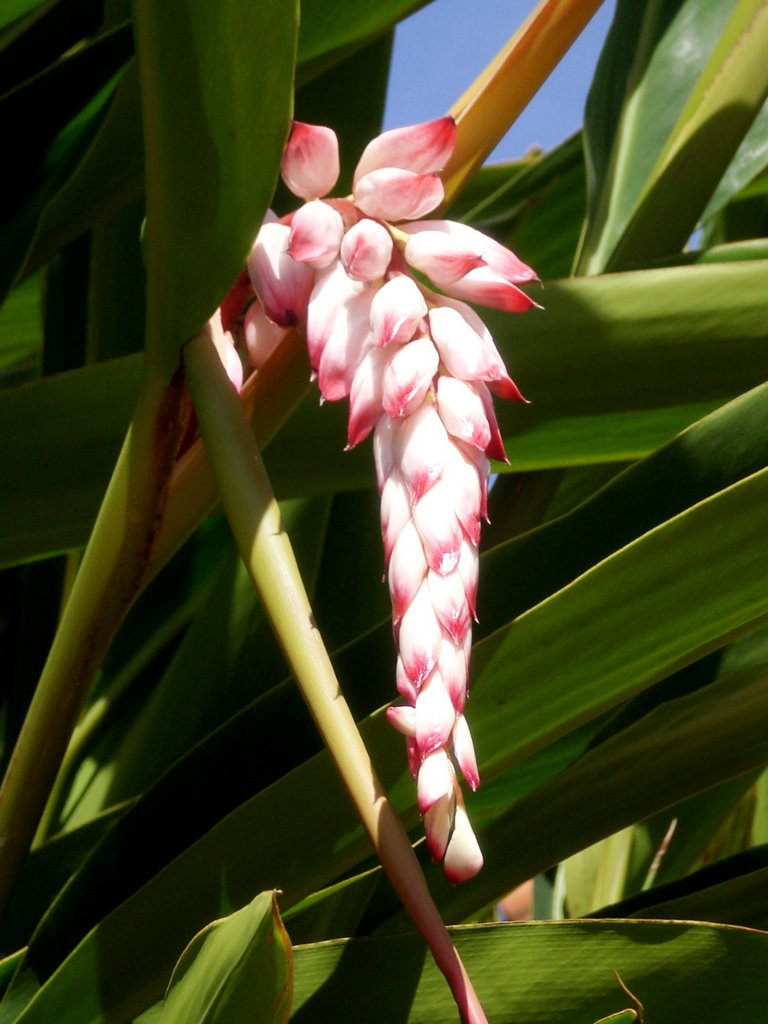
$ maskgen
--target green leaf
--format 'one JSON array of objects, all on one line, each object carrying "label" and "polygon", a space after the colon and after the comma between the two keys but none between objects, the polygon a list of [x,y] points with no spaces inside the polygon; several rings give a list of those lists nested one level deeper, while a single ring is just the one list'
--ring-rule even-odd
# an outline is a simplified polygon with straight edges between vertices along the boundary
[{"label": "green leaf", "polygon": [[706,221],[715,215],[743,189],[747,187],[768,165],[768,104],[764,104],[747,133],[702,215],[702,221]]},{"label": "green leaf", "polygon": [[127,427],[138,389],[141,372],[141,358],[128,357],[26,384],[0,393],[0,474],[5,481],[13,482],[0,509],[0,563],[17,562],[83,545],[86,540]]},{"label": "green leaf", "polygon": [[18,158],[7,166],[9,176],[5,183],[0,204],[0,298],[4,298],[23,266],[41,214],[46,204],[72,173],[88,148],[104,118],[119,78],[119,71],[130,52],[130,33],[124,25],[74,50],[40,74],[0,99],[0,129],[5,137],[11,140]]},{"label": "green leaf", "polygon": [[290,119],[298,15],[296,0],[263,0],[256,13],[251,2],[240,0],[222,7],[197,0],[171,5],[138,0],[134,17],[144,124],[147,203],[146,247],[148,322],[147,343],[151,368],[169,378],[177,367],[179,348],[211,315],[245,262],[274,188]]},{"label": "green leaf", "polygon": [[126,67],[108,111],[74,172],[46,206],[24,268],[25,274],[48,262],[61,247],[139,194],[143,188],[143,144],[137,63],[132,59]]},{"label": "green leaf", "polygon": [[263,892],[242,909],[222,920],[214,922],[196,936],[185,950],[174,971],[159,1019],[160,1024],[223,1024],[246,1019],[257,1024],[270,1024],[288,1019],[292,991],[290,942],[280,919],[275,892]]},{"label": "green leaf", "polygon": [[644,264],[656,257],[681,250],[693,231],[715,188],[768,95],[768,68],[764,59],[768,38],[768,12],[761,0],[740,0],[661,153],[638,200],[638,204],[607,263],[608,269],[615,270]]},{"label": "green leaf", "polygon": [[656,162],[664,148],[678,118],[738,0],[725,0],[716,4],[702,4],[696,0],[662,0],[653,4],[638,4],[633,0],[619,0],[615,17],[596,70],[585,113],[585,140],[589,193],[589,216],[579,260],[580,273],[594,273],[604,267],[628,222]]},{"label": "green leaf", "polygon": [[[764,959],[768,951],[768,935],[747,930],[676,922],[573,922],[471,926],[452,930],[455,944],[474,982],[485,1011],[494,1024],[550,1024],[554,1021],[591,1021],[626,1008],[628,995],[618,986],[614,971],[628,983],[653,1024],[678,1024],[682,1019],[707,1024],[761,1019],[765,997]],[[455,1021],[455,1012],[420,939],[410,933],[383,938],[338,941],[295,949],[294,1023],[309,1024],[330,1019],[342,1004],[349,1019],[384,1024],[407,1020],[412,1024],[441,1024]]]},{"label": "green leaf", "polygon": [[761,846],[719,861],[680,880],[656,887],[612,906],[601,908],[594,917],[629,917],[717,921],[765,930],[768,925],[768,898],[765,893],[768,880],[768,847]]},{"label": "green leaf", "polygon": [[33,375],[39,364],[41,348],[41,282],[39,276],[29,278],[11,292],[0,313],[0,380],[5,388]]}]

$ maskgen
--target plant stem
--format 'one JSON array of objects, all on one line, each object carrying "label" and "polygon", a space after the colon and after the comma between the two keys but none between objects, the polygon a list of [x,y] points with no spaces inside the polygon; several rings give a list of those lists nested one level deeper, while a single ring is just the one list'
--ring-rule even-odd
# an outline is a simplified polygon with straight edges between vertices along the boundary
[{"label": "plant stem", "polygon": [[254,437],[208,336],[201,332],[184,349],[188,379],[202,434],[234,537],[302,693],[383,866],[409,915],[429,946],[454,995],[463,1021],[480,1024],[486,1020],[478,999],[431,896],[404,827],[387,798],[338,683],[327,652],[316,626],[295,558]]},{"label": "plant stem", "polygon": [[181,386],[176,378],[167,386],[155,379],[147,381],[63,613],[60,624],[15,747],[0,792],[0,914],[4,908],[25,859],[58,772],[76,720],[111,639],[140,588],[147,557],[159,521],[179,437]]},{"label": "plant stem", "polygon": [[603,0],[542,0],[518,30],[450,110],[457,123],[457,142],[452,156],[441,176],[445,186],[446,202],[450,202],[471,175],[483,162],[536,93],[598,9]]}]

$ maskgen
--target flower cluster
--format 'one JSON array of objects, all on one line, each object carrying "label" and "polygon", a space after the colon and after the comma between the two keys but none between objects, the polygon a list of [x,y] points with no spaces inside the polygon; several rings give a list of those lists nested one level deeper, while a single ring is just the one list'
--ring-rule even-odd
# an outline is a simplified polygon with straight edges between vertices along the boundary
[{"label": "flower cluster", "polygon": [[[482,855],[468,820],[454,762],[473,791],[480,781],[464,709],[477,584],[480,522],[485,517],[489,458],[506,458],[490,395],[521,399],[483,322],[464,300],[512,312],[523,312],[535,304],[517,285],[536,279],[534,272],[507,249],[471,227],[444,220],[423,220],[445,197],[439,174],[453,151],[456,129],[452,118],[386,132],[366,146],[355,171],[351,197],[327,199],[339,175],[338,142],[331,129],[295,122],[285,150],[281,172],[287,187],[305,204],[281,220],[270,214],[259,232],[246,272],[224,304],[214,338],[231,365],[231,332],[239,332],[254,365],[260,365],[289,327],[299,326],[306,335],[311,365],[324,400],[349,398],[348,449],[373,433],[386,567],[397,647],[396,686],[407,704],[389,709],[390,722],[405,735],[429,849],[453,882],[473,876],[482,865]],[[426,276],[440,292],[423,285]]]}]

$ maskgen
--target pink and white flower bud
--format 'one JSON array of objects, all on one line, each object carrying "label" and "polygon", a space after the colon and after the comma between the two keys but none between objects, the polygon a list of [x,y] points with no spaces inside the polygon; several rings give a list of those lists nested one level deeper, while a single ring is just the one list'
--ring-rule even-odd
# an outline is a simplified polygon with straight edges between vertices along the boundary
[{"label": "pink and white flower bud", "polygon": [[398,168],[421,174],[425,174],[442,170],[453,152],[456,138],[456,126],[453,117],[447,116],[427,122],[384,132],[368,144],[362,154],[355,171],[354,180],[355,184],[369,172],[383,168]]},{"label": "pink and white flower bud", "polygon": [[449,881],[455,884],[473,877],[481,870],[483,863],[483,856],[468,817],[460,792],[458,790],[454,819],[454,827],[445,854],[443,863],[445,874]]},{"label": "pink and white flower bud", "polygon": [[392,550],[388,568],[388,579],[393,612],[393,624],[398,625],[404,613],[408,609],[427,576],[428,566],[420,536],[418,530],[411,519],[403,527]]},{"label": "pink and white flower bud", "polygon": [[439,415],[448,432],[454,437],[485,452],[491,440],[491,430],[483,400],[475,387],[470,383],[442,374],[437,382],[436,402]]},{"label": "pink and white flower bud", "polygon": [[462,580],[469,609],[472,617],[476,619],[475,612],[479,570],[479,557],[477,547],[463,538],[460,546],[457,570]]},{"label": "pink and white flower bud", "polygon": [[424,813],[423,818],[428,850],[434,861],[439,863],[443,860],[450,836],[454,818],[455,806],[455,799],[453,794],[449,794],[438,801]]},{"label": "pink and white flower bud", "polygon": [[486,265],[482,255],[469,250],[458,241],[444,232],[424,230],[412,234],[405,247],[405,257],[408,264],[426,275],[440,288],[449,286],[464,276],[472,269]]},{"label": "pink and white flower bud", "polygon": [[[379,492],[381,494],[385,483],[396,467],[401,471],[399,464],[399,445],[401,429],[400,424],[396,424],[390,417],[382,416],[375,427],[373,441],[373,449],[374,461]],[[408,486],[404,478],[404,483]],[[410,495],[410,487],[408,489]]]},{"label": "pink and white flower bud", "polygon": [[418,689],[431,673],[437,661],[443,634],[442,629],[431,605],[427,583],[424,581],[400,620],[398,635],[398,646],[404,669],[410,679]]},{"label": "pink and white flower bud", "polygon": [[385,555],[385,567],[388,567],[392,550],[402,530],[411,519],[411,508],[407,490],[399,473],[396,469],[386,480],[381,493],[380,514],[382,535]]},{"label": "pink and white flower bud", "polygon": [[386,715],[389,722],[400,732],[407,737],[414,737],[416,728],[416,712],[415,707],[406,705],[387,707]]},{"label": "pink and white flower bud", "polygon": [[444,635],[438,655],[437,672],[439,673],[457,715],[462,713],[464,708],[467,690],[468,666],[468,654],[471,643],[471,634],[468,630],[462,643],[458,645]]},{"label": "pink and white flower bud", "polygon": [[370,347],[365,350],[353,377],[350,389],[350,401],[347,436],[347,451],[354,447],[368,436],[382,417],[382,375],[388,357],[386,352],[378,348]]},{"label": "pink and white flower bud", "polygon": [[[441,299],[441,304],[433,307],[429,313],[430,333],[449,374],[461,380],[470,381],[484,381],[495,390],[502,388],[506,397],[518,400],[524,400],[513,381],[509,377],[503,362],[487,330],[473,311],[463,303]],[[478,320],[481,328],[479,332],[476,326]]]},{"label": "pink and white flower bud", "polygon": [[426,813],[436,802],[449,796],[454,792],[455,771],[444,748],[430,754],[422,761],[418,776],[417,793],[419,808],[422,814]]},{"label": "pink and white flower bud", "polygon": [[484,487],[488,471],[488,463],[485,459],[485,470],[481,473],[474,461],[457,445],[450,448],[441,474],[441,478],[452,495],[455,515],[468,539],[475,546],[479,543],[481,528],[480,520],[484,513]]},{"label": "pink and white flower bud", "polygon": [[307,200],[325,196],[332,190],[338,180],[340,164],[337,136],[327,127],[310,125],[302,122],[294,121],[284,152],[281,168],[281,174],[286,185],[294,195]]},{"label": "pink and white flower bud", "polygon": [[395,349],[392,353],[384,370],[382,381],[382,403],[385,413],[394,418],[401,418],[409,415],[423,402],[437,372],[439,359],[435,348],[430,338],[421,336]]},{"label": "pink and white flower bud", "polygon": [[370,291],[364,290],[348,299],[339,309],[321,353],[317,369],[319,388],[324,399],[335,401],[348,396],[356,372],[368,348],[372,347],[370,336],[370,307],[372,295]]},{"label": "pink and white flower bud", "polygon": [[444,199],[444,188],[440,178],[433,174],[420,174],[388,167],[369,172],[355,183],[353,194],[356,205],[365,215],[395,223],[399,221],[416,219],[435,209]]},{"label": "pink and white flower bud", "polygon": [[[416,687],[409,677],[405,670],[402,660],[398,654],[395,673],[396,685],[398,692],[403,698],[407,700],[410,706],[415,709],[415,704],[418,692]],[[412,771],[414,778],[416,777],[417,771]],[[418,769],[418,762],[415,768]],[[415,727],[415,718],[414,720],[414,729]]]},{"label": "pink and white flower bud", "polygon": [[318,273],[307,304],[306,321],[306,333],[310,363],[315,372],[318,368],[321,355],[334,327],[338,316],[348,303],[363,291],[365,285],[349,278],[339,262]]},{"label": "pink and white flower bud", "polygon": [[[472,254],[481,259],[481,263],[512,284],[521,284],[538,280],[536,273],[510,250],[490,237],[466,224],[445,220],[430,220],[422,222],[404,225],[404,230],[413,235],[412,240],[415,244],[414,252],[425,246],[439,248],[439,242],[433,237],[426,243],[422,236],[439,234],[444,237],[446,245],[458,247],[468,254]],[[423,241],[415,242],[421,235]],[[437,278],[432,278],[438,283]]]},{"label": "pink and white flower bud", "polygon": [[306,203],[296,211],[291,221],[289,243],[289,253],[293,259],[302,262],[315,269],[321,269],[328,266],[337,259],[344,232],[343,220],[338,212],[322,200],[314,200]]},{"label": "pink and white flower bud", "polygon": [[[480,781],[474,746],[465,716],[461,714],[456,717],[453,729],[452,739],[454,755],[463,775],[473,792],[478,788]],[[414,730],[416,726],[418,713],[414,720]]]},{"label": "pink and white flower bud", "polygon": [[451,295],[475,303],[513,313],[525,312],[536,305],[533,299],[488,267],[480,267],[470,271],[461,278],[444,289]]},{"label": "pink and white flower bud", "polygon": [[341,244],[341,261],[348,275],[355,280],[369,282],[382,278],[386,272],[392,259],[393,247],[392,237],[383,225],[369,218],[363,218],[350,228],[346,233]]},{"label": "pink and white flower bud", "polygon": [[288,252],[290,227],[279,223],[264,223],[261,228],[248,260],[248,269],[253,287],[263,304],[266,313],[273,322],[283,327],[290,327],[304,323],[309,299],[314,283],[314,271],[308,266],[293,259]]},{"label": "pink and white flower bud", "polygon": [[421,537],[428,565],[433,571],[442,575],[446,575],[454,570],[458,564],[463,534],[452,505],[450,493],[442,479],[438,479],[418,500],[413,507],[413,518]]},{"label": "pink and white flower bud", "polygon": [[434,406],[426,401],[410,416],[399,422],[395,438],[400,472],[411,496],[411,502],[416,503],[440,477],[450,443],[447,433]]},{"label": "pink and white flower bud", "polygon": [[380,346],[409,341],[415,334],[428,312],[428,307],[424,296],[413,279],[404,275],[396,275],[376,291],[371,308],[371,325],[374,344]]},{"label": "pink and white flower bud", "polygon": [[428,578],[430,596],[438,619],[445,630],[455,643],[460,643],[471,626],[471,612],[467,601],[463,580],[457,566],[450,574],[441,574],[429,569]]},{"label": "pink and white flower bud", "polygon": [[264,364],[286,335],[286,329],[276,324],[267,317],[259,299],[255,299],[246,311],[243,324],[243,334],[250,363],[253,369],[258,369]]},{"label": "pink and white flower bud", "polygon": [[434,672],[421,687],[417,696],[415,708],[415,738],[421,757],[424,758],[446,746],[453,732],[456,719],[455,709],[438,673]]}]

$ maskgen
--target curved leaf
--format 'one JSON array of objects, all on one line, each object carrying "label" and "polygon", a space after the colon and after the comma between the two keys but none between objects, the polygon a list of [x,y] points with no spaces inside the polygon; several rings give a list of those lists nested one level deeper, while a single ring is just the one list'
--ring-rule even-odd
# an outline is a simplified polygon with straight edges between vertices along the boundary
[{"label": "curved leaf", "polygon": [[664,0],[651,4],[638,4],[631,0],[619,0],[615,17],[596,71],[585,111],[585,141],[589,190],[589,217],[579,260],[580,272],[597,272],[607,261],[629,219],[643,189],[708,58],[739,0],[726,0],[717,4],[702,4],[695,0]]},{"label": "curved leaf", "polygon": [[[625,1008],[629,999],[615,978],[617,973],[643,1005],[648,1020],[658,1024],[678,1024],[682,1020],[695,1020],[701,1024],[722,1024],[726,1021],[761,1019],[765,995],[763,966],[768,947],[768,935],[748,930],[677,922],[577,921],[471,926],[452,930],[456,946],[477,984],[478,993],[491,1020],[500,1024],[550,1024],[554,1021],[590,1021]],[[307,1024],[327,1020],[342,1002],[350,1019],[385,1024],[407,1020],[412,1024],[446,1024],[456,1018],[419,938],[406,934],[383,938],[339,941],[295,949],[294,1024]]]},{"label": "curved leaf", "polygon": [[224,919],[212,923],[194,938],[182,955],[175,969],[158,1019],[160,1024],[223,1024],[246,1019],[256,1024],[274,1024],[288,1019],[292,990],[290,942],[280,919],[275,892],[265,892],[256,897],[250,904]]},{"label": "curved leaf", "polygon": [[139,0],[134,9],[145,144],[147,304],[149,365],[169,379],[178,364],[178,350],[208,319],[243,266],[273,192],[292,107],[292,94],[298,14],[296,0],[263,0],[257,10],[246,0],[222,7],[197,0],[171,5]]}]

